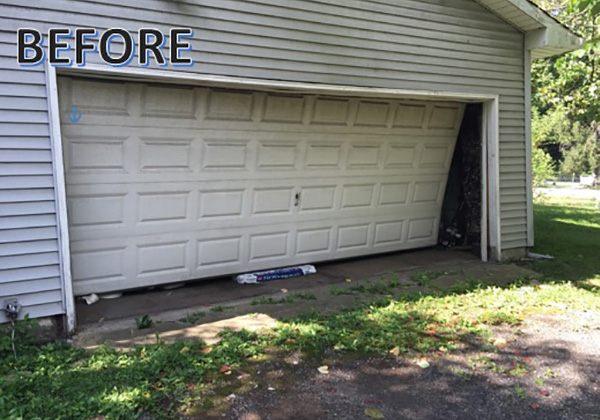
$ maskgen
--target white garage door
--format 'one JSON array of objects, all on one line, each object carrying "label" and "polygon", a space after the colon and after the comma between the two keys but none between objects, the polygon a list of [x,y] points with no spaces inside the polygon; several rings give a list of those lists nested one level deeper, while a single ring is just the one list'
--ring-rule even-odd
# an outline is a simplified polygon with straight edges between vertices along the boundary
[{"label": "white garage door", "polygon": [[[77,295],[123,289],[282,266],[435,245],[441,209],[450,164],[464,108],[462,104],[400,100],[347,98],[115,82],[60,78],[59,85],[65,160],[74,288]],[[83,116],[77,124],[69,121],[65,115],[75,105]]]}]

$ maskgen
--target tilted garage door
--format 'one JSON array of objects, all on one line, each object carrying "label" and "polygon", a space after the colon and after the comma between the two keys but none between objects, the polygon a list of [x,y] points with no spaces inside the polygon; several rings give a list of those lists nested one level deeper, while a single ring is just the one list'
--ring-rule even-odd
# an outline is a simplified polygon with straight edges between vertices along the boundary
[{"label": "tilted garage door", "polygon": [[[61,78],[59,84],[74,288],[77,295],[123,289],[295,264],[435,245],[445,185],[464,108],[462,104],[276,93]],[[83,117],[74,124],[65,115],[75,105]]]}]

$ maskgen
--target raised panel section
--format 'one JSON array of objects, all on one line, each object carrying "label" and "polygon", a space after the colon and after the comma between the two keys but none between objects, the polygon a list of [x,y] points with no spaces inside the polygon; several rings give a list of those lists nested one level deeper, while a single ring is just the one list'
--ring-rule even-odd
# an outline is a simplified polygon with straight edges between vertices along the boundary
[{"label": "raised panel section", "polygon": [[387,153],[385,163],[385,168],[410,168],[414,166],[415,155],[416,151],[416,147],[413,145],[391,144]]},{"label": "raised panel section", "polygon": [[243,169],[246,167],[247,149],[247,142],[234,142],[223,140],[210,140],[205,142],[203,164],[203,168],[212,170],[221,168],[236,169]]},{"label": "raised panel section", "polygon": [[[129,96],[127,84],[119,82],[99,82],[87,80],[81,80],[73,79],[70,86],[71,90],[71,104],[64,104],[68,109],[72,106],[77,106],[82,114],[87,115],[128,115]],[[89,100],[93,97],[93,101]]]},{"label": "raised panel section", "polygon": [[386,205],[402,205],[407,203],[409,187],[409,183],[382,183],[381,190],[379,198],[379,205],[385,206]]},{"label": "raised panel section", "polygon": [[402,236],[404,221],[395,221],[393,222],[376,223],[375,228],[375,234],[374,245],[387,244],[402,241]]},{"label": "raised panel section", "polygon": [[444,168],[447,166],[449,150],[448,146],[424,146],[422,153],[419,168]]},{"label": "raised panel section", "polygon": [[454,129],[458,122],[458,118],[460,110],[457,106],[434,106],[429,123],[429,128],[448,129]]},{"label": "raised panel section", "polygon": [[183,221],[187,219],[188,197],[190,193],[184,192],[159,192],[149,193],[140,193],[138,202],[139,210],[139,221],[143,223],[152,222]]},{"label": "raised panel section", "polygon": [[368,243],[369,224],[364,225],[340,226],[338,233],[338,249],[357,248],[363,247],[367,247]]},{"label": "raised panel section", "polygon": [[434,234],[435,220],[434,218],[428,218],[424,219],[410,220],[409,227],[408,240],[415,240],[431,238],[435,242]]},{"label": "raised panel section", "polygon": [[[125,247],[115,247],[117,248],[95,250],[82,252],[72,251],[71,256],[72,272],[73,278],[77,281],[82,281],[100,279],[110,280],[125,279],[124,273]],[[127,288],[127,284],[123,284],[123,288]]]},{"label": "raised panel section", "polygon": [[336,169],[340,167],[341,149],[341,144],[309,144],[306,157],[306,168],[332,169]]},{"label": "raised panel section", "polygon": [[67,160],[68,170],[77,171],[112,171],[125,172],[125,159],[124,154],[126,138],[114,139],[88,137],[84,140],[68,139],[68,153]]},{"label": "raised panel section", "polygon": [[263,120],[267,122],[301,123],[303,118],[305,102],[305,98],[301,96],[268,95],[265,104]]},{"label": "raised panel section", "polygon": [[200,207],[199,217],[202,218],[240,216],[242,212],[242,209],[244,190],[226,190],[222,191],[201,191],[200,196]]},{"label": "raised panel section", "polygon": [[239,92],[215,90],[210,92],[208,100],[208,106],[207,119],[241,121],[247,121],[251,120],[253,109],[254,97],[251,92]]},{"label": "raised panel section", "polygon": [[286,257],[288,252],[288,232],[282,232],[278,233],[273,233],[261,235],[253,235],[250,239],[250,261],[272,258],[279,258]]},{"label": "raised panel section", "polygon": [[191,140],[186,140],[172,139],[167,140],[159,139],[141,139],[140,152],[140,171],[190,171],[190,152]]},{"label": "raised panel section", "polygon": [[339,125],[346,125],[348,118],[349,102],[345,99],[335,99],[319,98],[315,100],[312,122],[314,124]]},{"label": "raised panel section", "polygon": [[318,229],[302,230],[298,231],[296,239],[296,254],[301,255],[313,253],[326,252],[330,250],[331,231],[330,227],[325,229]]},{"label": "raised panel section", "polygon": [[256,215],[268,214],[270,215],[283,214],[287,214],[291,212],[292,194],[292,188],[269,188],[267,189],[258,189],[254,191],[253,209],[252,213]]},{"label": "raised panel section", "polygon": [[303,188],[301,193],[300,210],[303,211],[328,210],[333,210],[335,197],[335,186],[316,186],[310,187]]},{"label": "raised panel section", "polygon": [[372,203],[375,185],[371,184],[367,184],[365,185],[354,185],[344,186],[343,190],[342,199],[342,209],[365,207],[369,207]]},{"label": "raised panel section", "polygon": [[153,116],[175,118],[195,118],[195,92],[193,88],[179,87],[167,87],[147,86],[144,90],[144,94],[142,102],[142,116]]},{"label": "raised panel section", "polygon": [[415,189],[413,201],[415,203],[422,203],[435,202],[439,199],[441,187],[440,181],[434,181],[432,182],[417,182],[415,185]]},{"label": "raised panel section", "polygon": [[410,128],[420,128],[423,126],[426,109],[426,105],[411,105],[399,104],[396,110],[394,121],[394,127]]},{"label": "raised panel section", "polygon": [[138,246],[138,258],[139,274],[151,274],[176,272],[186,270],[187,261],[186,254],[187,242],[177,242],[173,243],[160,243]]},{"label": "raised panel section", "polygon": [[198,267],[216,265],[220,265],[235,264],[240,262],[241,244],[241,237],[226,237],[214,239],[198,241]]},{"label": "raised panel section", "polygon": [[355,125],[362,126],[377,126],[382,127],[386,126],[390,109],[390,103],[386,102],[360,101],[358,107],[355,123]]},{"label": "raised panel section", "polygon": [[298,147],[293,143],[263,143],[258,146],[257,168],[261,170],[292,170],[296,169],[296,160]]},{"label": "raised panel section", "polygon": [[119,194],[115,195],[110,194],[106,195],[83,196],[79,195],[69,195],[68,204],[70,226],[77,227],[99,225],[116,225],[124,223],[125,194]]},{"label": "raised panel section", "polygon": [[378,167],[380,150],[380,145],[351,145],[348,156],[348,168],[353,169],[374,169]]}]

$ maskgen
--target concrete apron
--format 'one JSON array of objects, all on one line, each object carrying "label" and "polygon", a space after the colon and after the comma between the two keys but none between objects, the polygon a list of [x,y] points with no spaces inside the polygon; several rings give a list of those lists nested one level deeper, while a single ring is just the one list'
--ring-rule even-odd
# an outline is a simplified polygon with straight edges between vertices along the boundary
[{"label": "concrete apron", "polygon": [[[157,343],[157,333],[161,341],[167,342],[204,340],[208,344],[213,344],[219,341],[219,333],[227,329],[238,331],[244,329],[257,332],[265,331],[275,326],[280,319],[297,315],[312,310],[317,310],[327,313],[354,306],[359,302],[367,302],[383,295],[359,294],[353,295],[331,294],[331,283],[302,289],[298,292],[315,294],[316,300],[307,300],[299,299],[290,303],[268,304],[253,304],[254,297],[237,299],[234,295],[230,301],[182,309],[167,310],[149,314],[154,322],[151,328],[138,329],[135,317],[129,317],[90,324],[83,326],[73,339],[75,344],[87,348],[94,348],[103,343],[123,350],[129,350],[137,346]],[[419,285],[409,279],[414,269],[392,272],[386,271],[386,279],[393,275],[399,282],[399,287],[391,288],[391,296],[399,296],[406,293],[435,289],[442,290],[461,280],[476,280],[491,284],[505,284],[520,278],[538,278],[538,273],[513,264],[483,263],[475,259],[469,258],[461,261],[446,261],[436,264],[431,262],[425,267],[419,268],[415,271],[431,271],[447,273],[425,285]],[[368,285],[381,278],[381,272],[376,275],[364,277],[360,280],[342,278],[334,284],[340,289],[347,289],[361,284]],[[276,299],[284,298],[291,292],[281,288],[277,292],[260,295]],[[272,290],[277,284],[277,280],[269,284]],[[247,288],[259,287],[255,285],[246,285]],[[190,325],[190,317],[195,325]]]}]

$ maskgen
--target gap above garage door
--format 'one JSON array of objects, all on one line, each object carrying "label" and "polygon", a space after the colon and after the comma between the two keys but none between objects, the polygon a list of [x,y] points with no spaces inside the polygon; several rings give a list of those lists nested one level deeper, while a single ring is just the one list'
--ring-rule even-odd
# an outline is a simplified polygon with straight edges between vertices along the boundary
[{"label": "gap above garage door", "polygon": [[442,202],[452,156],[465,105],[459,103],[404,100],[350,98],[107,81],[59,77],[59,94],[63,117],[73,105],[84,115],[78,123],[61,120],[65,165],[73,284],[75,295],[112,291],[275,267],[436,245]]}]

